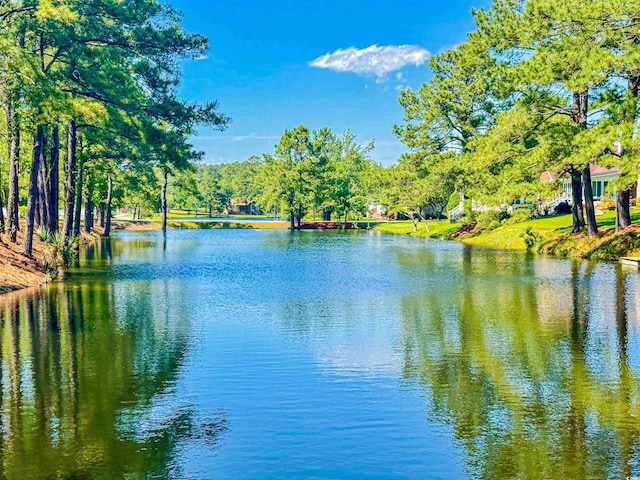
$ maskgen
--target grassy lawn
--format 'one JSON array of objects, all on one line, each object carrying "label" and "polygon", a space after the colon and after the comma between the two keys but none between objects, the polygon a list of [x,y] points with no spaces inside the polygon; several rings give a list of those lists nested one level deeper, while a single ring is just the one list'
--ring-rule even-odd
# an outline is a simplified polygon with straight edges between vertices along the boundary
[{"label": "grassy lawn", "polygon": [[384,233],[405,235],[409,235],[432,238],[447,238],[462,225],[455,223],[451,223],[447,220],[433,220],[427,222],[428,230],[427,230],[424,222],[419,222],[416,233],[412,221],[392,221],[380,223],[373,228]]},{"label": "grassy lawn", "polygon": [[[450,223],[446,220],[428,222],[429,232],[422,221],[418,226],[418,231],[414,233],[412,221],[394,221],[380,224],[374,229],[386,233],[459,240],[469,244],[501,248],[525,250],[526,246],[523,237],[530,228],[537,239],[533,250],[564,256],[577,256],[603,260],[612,260],[622,255],[640,255],[640,234],[633,229],[623,235],[614,235],[615,211],[605,211],[602,215],[596,216],[600,232],[596,239],[588,239],[585,233],[570,235],[572,223],[572,215],[563,215],[538,218],[515,224],[504,224],[493,230],[474,231],[466,232],[459,230],[462,225]],[[632,223],[640,223],[640,209],[632,209]]]},{"label": "grassy lawn", "polygon": [[226,221],[225,222],[219,221],[174,221],[168,221],[168,227],[171,229],[200,229],[204,230],[217,229],[287,229],[289,226],[288,222],[255,221],[255,222],[244,221],[240,222]]}]

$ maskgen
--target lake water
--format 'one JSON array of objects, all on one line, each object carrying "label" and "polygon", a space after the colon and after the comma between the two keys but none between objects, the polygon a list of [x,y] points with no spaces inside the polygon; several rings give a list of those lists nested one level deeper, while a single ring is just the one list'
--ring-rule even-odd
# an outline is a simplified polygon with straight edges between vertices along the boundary
[{"label": "lake water", "polygon": [[461,244],[367,233],[201,230],[168,232],[165,248],[159,232],[123,232],[82,254],[82,270],[45,289],[18,292],[0,297],[1,340],[0,403],[0,477],[11,479],[75,478],[294,479],[622,478],[640,475],[640,274],[617,265],[576,262],[514,252],[472,248]]}]

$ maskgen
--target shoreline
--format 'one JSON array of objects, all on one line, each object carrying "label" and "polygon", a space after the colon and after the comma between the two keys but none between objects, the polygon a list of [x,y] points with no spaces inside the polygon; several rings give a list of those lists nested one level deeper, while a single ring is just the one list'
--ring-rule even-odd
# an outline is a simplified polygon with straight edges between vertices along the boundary
[{"label": "shoreline", "polygon": [[[19,230],[16,244],[10,242],[7,234],[0,234],[0,295],[28,288],[40,287],[52,281],[50,268],[47,263],[54,261],[53,256],[54,247],[49,243],[41,240],[34,233],[33,242],[33,255],[29,257],[23,253],[23,230]],[[97,227],[91,234],[81,232],[79,244],[81,248],[98,240],[101,236],[101,227]],[[63,274],[63,267],[57,263],[57,275]]]},{"label": "shoreline", "polygon": [[[46,262],[52,254],[53,247],[48,243],[41,240],[34,233],[33,242],[33,254],[30,258],[23,253],[23,234],[24,228],[22,224],[15,244],[10,242],[8,235],[0,232],[0,295],[30,288],[42,287],[53,280],[47,270]],[[81,249],[103,238],[104,228],[98,225],[93,228],[92,233],[81,232],[79,243]],[[112,231],[123,230],[141,230],[150,229],[143,226],[139,228],[126,222],[115,220],[112,224]],[[64,267],[58,265],[58,278],[64,276]]]},{"label": "shoreline", "polygon": [[[621,257],[640,256],[640,224],[634,223],[623,232],[615,233],[615,217],[603,216],[598,235],[590,240],[585,231],[572,235],[570,225],[571,215],[560,216],[544,217],[519,223],[505,224],[493,229],[483,228],[473,225],[451,224],[448,220],[428,221],[429,228],[427,232],[424,223],[419,223],[417,231],[413,232],[413,223],[409,221],[390,222],[377,225],[374,230],[387,234],[404,235],[460,242],[465,244],[500,249],[527,251],[538,254],[545,254],[563,258],[572,258],[611,262],[619,261]],[[636,211],[633,218],[637,222],[640,217],[640,212]]]},{"label": "shoreline", "polygon": [[[604,219],[600,232],[594,239],[589,239],[585,232],[571,235],[569,226],[570,215],[529,220],[521,223],[503,225],[491,230],[451,223],[446,220],[428,221],[428,231],[422,221],[415,232],[412,221],[390,221],[380,222],[370,227],[375,231],[386,234],[431,238],[491,248],[525,251],[556,256],[562,258],[578,258],[599,261],[619,261],[621,257],[640,256],[640,224],[635,223],[623,232],[615,233],[608,219]],[[0,234],[0,295],[15,291],[44,285],[50,282],[45,260],[51,252],[51,246],[34,235],[34,256],[28,257],[22,253],[22,233],[18,232],[18,243],[11,245],[6,234]],[[168,229],[288,229],[288,222],[256,221],[209,221],[169,220]],[[162,229],[160,222],[142,220],[138,221],[117,219],[112,222],[112,230],[145,231]],[[103,229],[98,226],[89,234],[81,233],[80,246],[86,246],[103,237]],[[640,218],[640,210],[634,214],[636,223]],[[532,244],[528,249],[526,242]]]}]

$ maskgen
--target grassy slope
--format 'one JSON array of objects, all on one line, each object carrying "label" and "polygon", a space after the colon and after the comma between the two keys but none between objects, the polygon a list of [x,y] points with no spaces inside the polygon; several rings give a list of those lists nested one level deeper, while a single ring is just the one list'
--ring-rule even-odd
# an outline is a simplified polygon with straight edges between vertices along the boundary
[{"label": "grassy slope", "polygon": [[[595,239],[588,239],[586,234],[571,235],[571,215],[565,215],[539,218],[511,225],[503,225],[491,231],[474,230],[466,232],[462,229],[460,224],[452,224],[447,221],[429,221],[429,232],[425,231],[424,224],[418,225],[418,232],[414,234],[412,222],[408,221],[390,222],[378,225],[375,229],[386,233],[415,235],[425,237],[455,239],[471,244],[501,248],[507,248],[525,250],[526,248],[522,235],[530,228],[539,237],[533,250],[557,255],[581,257],[602,260],[613,260],[625,255],[640,255],[640,226],[636,225],[621,234],[614,234],[615,220],[615,212],[609,211],[597,217],[600,233]],[[635,209],[632,213],[632,220],[636,223],[640,222],[640,209]]]}]

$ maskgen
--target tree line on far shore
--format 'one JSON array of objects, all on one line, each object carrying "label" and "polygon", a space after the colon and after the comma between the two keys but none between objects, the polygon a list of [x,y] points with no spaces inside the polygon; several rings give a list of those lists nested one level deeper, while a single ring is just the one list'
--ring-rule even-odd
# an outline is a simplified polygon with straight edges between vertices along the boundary
[{"label": "tree line on far shore", "polygon": [[[169,171],[181,169],[200,157],[187,140],[198,124],[223,129],[229,120],[218,111],[216,101],[202,104],[184,102],[176,94],[182,61],[202,56],[207,47],[207,38],[187,32],[180,26],[181,16],[169,5],[157,0],[137,0],[133,3],[114,0],[76,0],[43,1],[11,0],[0,4],[0,141],[6,148],[0,149],[0,231],[5,231],[11,242],[16,242],[18,230],[24,228],[24,253],[32,255],[34,230],[38,227],[38,234],[65,244],[80,233],[82,221],[87,232],[92,230],[95,211],[109,235],[113,195],[135,198],[151,188],[165,192]],[[21,215],[26,219],[24,226],[18,222]],[[64,220],[59,226],[60,210]],[[84,205],[85,219],[80,217]]]},{"label": "tree line on far shore", "polygon": [[[123,2],[116,0],[59,0],[55,2],[16,0],[0,4],[0,141],[0,211],[0,228],[15,243],[18,229],[24,228],[24,252],[30,255],[35,227],[64,244],[99,221],[109,235],[112,207],[127,207],[137,219],[161,211],[164,230],[169,206],[206,210],[209,215],[222,212],[233,202],[256,203],[265,212],[288,218],[291,228],[300,228],[303,218],[344,222],[366,216],[370,204],[384,204],[388,213],[417,220],[442,217],[448,206],[480,204],[498,215],[515,202],[538,203],[559,193],[562,180],[572,183],[572,221],[574,234],[586,228],[590,237],[598,233],[589,164],[619,167],[620,174],[604,194],[615,196],[617,231],[630,226],[631,192],[639,173],[640,4],[621,0],[495,0],[489,8],[473,11],[477,28],[461,44],[430,59],[431,79],[418,90],[402,90],[399,99],[405,113],[404,122],[393,130],[410,151],[388,168],[368,158],[374,143],[359,144],[349,130],[340,136],[327,128],[312,130],[303,125],[287,130],[271,153],[226,165],[198,164],[202,156],[188,141],[198,124],[223,129],[230,120],[218,111],[216,101],[198,105],[177,98],[181,61],[200,57],[208,45],[205,37],[183,31],[178,13],[158,0]],[[556,182],[542,183],[542,172],[555,173]],[[27,221],[20,227],[19,214]]]},{"label": "tree line on far shore", "polygon": [[[572,232],[577,233],[586,229],[590,238],[599,233],[589,165],[595,163],[607,167],[619,167],[619,178],[609,183],[604,195],[615,199],[617,232],[631,225],[631,193],[640,173],[640,111],[638,107],[640,82],[640,3],[623,0],[495,0],[489,8],[473,11],[477,29],[468,34],[465,42],[430,59],[432,78],[417,91],[404,90],[399,99],[405,113],[404,124],[394,126],[394,132],[410,150],[394,165],[384,168],[367,159],[370,146],[358,148],[350,134],[342,140],[351,152],[342,150],[325,128],[311,133],[304,125],[286,132],[272,154],[252,159],[257,185],[245,199],[256,200],[266,210],[278,209],[288,214],[293,228],[304,214],[326,218],[332,213],[338,220],[358,211],[362,198],[386,205],[390,211],[416,219],[442,216],[445,209],[464,201],[468,223],[474,219],[469,204],[481,205],[497,218],[516,202],[540,204],[560,193],[563,181],[572,184]],[[556,181],[543,184],[540,174],[551,173]],[[349,158],[358,158],[357,162],[344,161]]]}]

